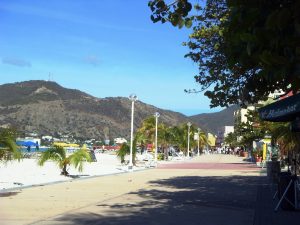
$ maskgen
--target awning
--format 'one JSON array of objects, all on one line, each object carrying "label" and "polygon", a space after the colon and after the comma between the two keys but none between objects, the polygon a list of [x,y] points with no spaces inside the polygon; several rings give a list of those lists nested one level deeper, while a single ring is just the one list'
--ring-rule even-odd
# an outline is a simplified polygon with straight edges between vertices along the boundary
[{"label": "awning", "polygon": [[31,147],[34,146],[38,146],[38,144],[34,142],[30,141],[17,141],[16,144],[20,146],[24,146],[29,147],[27,146]]},{"label": "awning", "polygon": [[258,108],[259,115],[261,119],[266,121],[281,122],[293,121],[298,117],[300,117],[300,93],[284,99],[283,99],[268,105],[259,109]]}]

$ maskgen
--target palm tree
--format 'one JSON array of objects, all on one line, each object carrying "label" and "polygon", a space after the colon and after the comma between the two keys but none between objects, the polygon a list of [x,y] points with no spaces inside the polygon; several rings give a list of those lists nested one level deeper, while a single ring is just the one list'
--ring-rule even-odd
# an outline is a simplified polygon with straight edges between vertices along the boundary
[{"label": "palm tree", "polygon": [[202,154],[204,147],[210,144],[211,144],[208,139],[206,133],[204,131],[200,131],[199,136],[199,147]]},{"label": "palm tree", "polygon": [[22,156],[22,155],[19,149],[14,140],[15,138],[15,131],[11,129],[2,129],[0,132],[0,160],[1,160],[5,161],[15,159],[20,160]]},{"label": "palm tree", "polygon": [[276,143],[277,142],[280,146],[282,151],[286,153],[289,151],[295,151],[299,150],[300,146],[300,142],[299,133],[291,131],[289,123],[281,123],[278,122],[274,123],[270,123],[269,126],[269,131],[272,137],[272,143]]},{"label": "palm tree", "polygon": [[[156,121],[155,116],[150,116],[143,121],[141,126],[137,131],[135,138],[136,142],[136,144],[142,147],[143,147],[148,144],[152,144],[154,147],[156,126]],[[164,129],[164,125],[163,123],[159,123],[157,128],[158,130],[158,139],[161,135]],[[161,141],[157,141],[161,144],[163,143]]]},{"label": "palm tree", "polygon": [[138,146],[142,149],[140,150],[144,150],[144,149],[149,142],[149,140],[145,135],[145,134],[140,131],[137,131],[134,138],[133,143],[133,152],[135,156],[137,147]]},{"label": "palm tree", "polygon": [[172,142],[179,147],[179,149],[183,151],[184,152],[186,152],[187,144],[187,131],[186,126],[184,123],[183,125],[177,126],[172,127],[171,130],[173,136],[172,139],[173,139]]},{"label": "palm tree", "polygon": [[87,161],[88,162],[92,162],[91,157],[87,149],[84,147],[76,151],[72,154],[68,156],[67,155],[66,151],[63,147],[57,146],[53,146],[55,147],[50,148],[41,154],[41,155],[38,161],[38,165],[43,166],[46,161],[51,160],[55,161],[58,165],[61,170],[61,175],[68,176],[69,174],[67,170],[67,166],[73,165],[80,173],[83,169],[83,162]]},{"label": "palm tree", "polygon": [[160,144],[162,150],[164,154],[164,158],[165,160],[168,159],[168,150],[173,140],[174,135],[175,134],[171,132],[173,131],[172,127],[165,127],[167,126],[163,124],[159,124],[158,129],[159,130],[158,135],[158,141]]},{"label": "palm tree", "polygon": [[187,154],[187,147],[188,139],[189,137],[190,148],[194,147],[198,144],[197,143],[193,138],[193,133],[197,132],[196,131],[195,127],[192,125],[190,128],[190,132],[188,136],[188,129],[186,124],[183,124],[178,127],[175,127],[173,128],[175,132],[176,136],[176,140],[178,147],[185,153],[183,154]]},{"label": "palm tree", "polygon": [[143,139],[147,141],[149,143],[154,143],[155,133],[155,129],[156,121],[154,116],[149,116],[151,117],[146,118],[142,123],[141,127],[138,129],[137,133],[138,133],[143,135]]},{"label": "palm tree", "polygon": [[[136,160],[137,144],[138,143],[143,145],[144,142],[145,144],[145,140],[143,134],[137,132],[133,140],[132,153],[132,161],[134,166],[136,164]],[[117,157],[120,158],[122,164],[123,163],[125,162],[125,156],[130,154],[130,147],[127,143],[123,143],[117,153]]]},{"label": "palm tree", "polygon": [[130,147],[127,143],[123,143],[117,153],[117,157],[120,158],[122,165],[125,161],[125,156],[128,154],[130,154]]}]

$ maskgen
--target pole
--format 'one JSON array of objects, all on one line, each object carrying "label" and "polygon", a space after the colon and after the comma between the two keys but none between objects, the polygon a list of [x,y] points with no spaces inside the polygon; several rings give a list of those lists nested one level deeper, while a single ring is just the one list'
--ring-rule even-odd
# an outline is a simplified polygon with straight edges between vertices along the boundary
[{"label": "pole", "polygon": [[189,157],[189,152],[190,138],[190,129],[191,123],[189,122],[187,123],[188,129],[188,140],[187,153],[187,157]]},{"label": "pole", "polygon": [[156,120],[155,129],[155,161],[157,164],[157,149],[158,145],[157,143],[158,129],[158,118],[160,115],[157,111],[154,115]]},{"label": "pole", "polygon": [[131,116],[131,135],[130,150],[130,156],[129,165],[128,169],[131,170],[132,170],[133,166],[133,159],[132,161],[133,155],[133,125],[134,109],[134,101],[132,101]]},{"label": "pole", "polygon": [[129,98],[132,102],[131,109],[131,133],[130,150],[130,156],[128,168],[129,171],[132,171],[133,167],[133,128],[134,112],[134,103],[137,99],[137,96],[133,94],[132,93],[129,97]]},{"label": "pole", "polygon": [[199,148],[200,142],[199,144],[200,140],[200,128],[198,128],[198,156],[200,156],[200,152]]},{"label": "pole", "polygon": [[189,135],[190,131],[190,127],[188,125],[188,141],[187,154],[188,158],[189,156],[189,146],[190,136]]}]

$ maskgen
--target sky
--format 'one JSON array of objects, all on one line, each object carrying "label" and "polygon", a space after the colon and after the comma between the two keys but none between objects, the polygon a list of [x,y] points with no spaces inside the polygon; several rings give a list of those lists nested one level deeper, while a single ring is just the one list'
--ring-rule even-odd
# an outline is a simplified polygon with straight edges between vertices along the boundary
[{"label": "sky", "polygon": [[168,24],[153,23],[150,19],[151,12],[147,5],[148,0],[40,0],[0,0],[0,84],[11,83],[32,80],[49,80],[54,81],[66,88],[78,89],[99,98],[120,96],[127,97],[133,93],[137,95],[139,100],[157,107],[191,115],[220,111],[220,108],[209,109],[210,100],[202,94],[186,94],[183,89],[190,89],[199,88],[193,77],[197,74],[197,65],[183,56],[189,51],[187,47],[182,46],[182,42],[187,41],[191,30],[175,28]]}]

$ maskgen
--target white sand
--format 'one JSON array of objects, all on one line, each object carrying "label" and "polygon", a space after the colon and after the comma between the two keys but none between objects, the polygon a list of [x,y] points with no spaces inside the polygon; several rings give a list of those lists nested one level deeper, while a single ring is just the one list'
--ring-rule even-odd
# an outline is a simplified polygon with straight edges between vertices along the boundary
[{"label": "white sand", "polygon": [[[12,188],[20,188],[29,186],[70,180],[75,178],[73,178],[60,175],[61,170],[59,168],[54,162],[48,161],[42,167],[37,165],[37,159],[24,159],[19,162],[17,161],[10,161],[6,163],[0,162],[0,192],[7,191]],[[115,154],[103,153],[96,153],[97,162],[85,163],[82,173],[77,171],[74,167],[69,167],[68,171],[70,175],[81,178],[128,172],[128,166],[121,165],[120,161]],[[220,155],[215,154],[211,155],[201,155],[200,157],[190,158],[175,157],[175,158],[170,157],[168,161],[160,161],[159,164],[164,164],[177,162],[181,161],[184,162],[188,161],[203,162],[237,163],[235,162],[246,163],[243,159],[244,158],[231,155]],[[137,165],[133,169],[134,171],[156,166],[153,162],[153,157],[151,154],[137,155]],[[129,156],[125,159],[128,160]]]},{"label": "white sand", "polygon": [[[54,182],[70,180],[74,178],[72,178],[60,175],[61,170],[59,168],[54,162],[48,161],[42,167],[37,165],[37,159],[24,159],[19,162],[17,161],[10,161],[6,163],[0,163],[0,191],[4,191],[11,188],[23,187]],[[84,164],[83,172],[79,172],[73,167],[69,167],[68,171],[70,175],[82,177],[95,176],[110,174],[120,173],[128,171],[128,167],[120,165],[120,161],[114,154],[96,153],[97,162],[87,163]],[[144,169],[146,167],[141,166],[139,167],[134,167],[134,170]]]},{"label": "white sand", "polygon": [[[6,191],[12,188],[20,188],[29,186],[69,180],[74,179],[73,178],[60,175],[61,171],[55,162],[47,161],[42,167],[37,165],[37,159],[24,159],[19,162],[15,160],[4,163],[0,162],[0,191]],[[96,154],[97,162],[88,163],[84,163],[84,167],[82,172],[80,172],[73,167],[69,167],[68,171],[71,176],[81,178],[128,172],[128,166],[122,165],[116,155],[111,153],[101,153],[97,152]],[[222,155],[201,155],[200,157],[190,158],[184,158],[178,157],[174,158],[170,157],[168,161],[160,161],[159,164],[172,163],[180,161],[192,161],[196,160],[198,162],[215,162],[222,159]],[[153,157],[151,154],[137,155],[137,165],[132,170],[139,170],[155,166],[153,162]],[[238,160],[243,161],[235,156],[226,156],[226,162],[235,162]],[[128,160],[129,156],[125,159]]]}]

